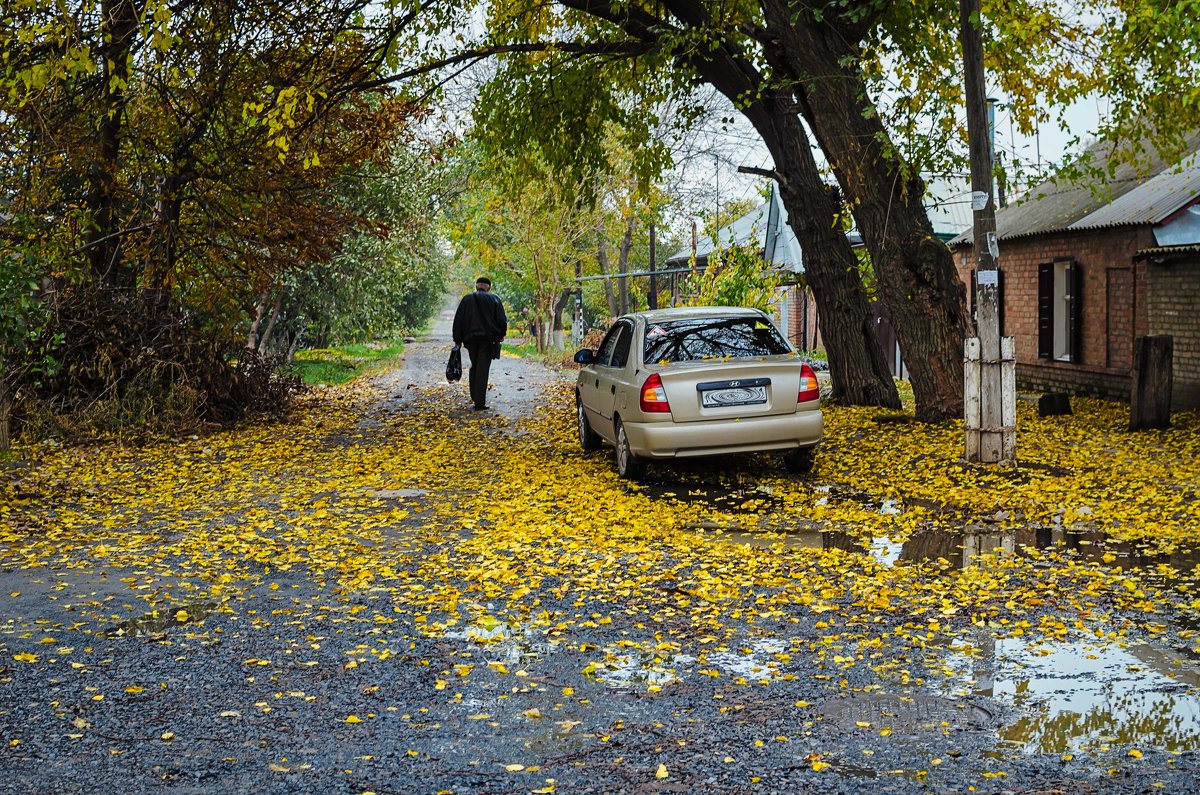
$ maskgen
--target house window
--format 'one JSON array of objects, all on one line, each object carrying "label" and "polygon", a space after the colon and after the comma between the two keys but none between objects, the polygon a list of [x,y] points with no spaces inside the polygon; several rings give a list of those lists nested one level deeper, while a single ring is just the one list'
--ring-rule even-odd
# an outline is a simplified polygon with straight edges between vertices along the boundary
[{"label": "house window", "polygon": [[1038,302],[1039,358],[1076,363],[1081,362],[1082,294],[1082,272],[1078,263],[1071,259],[1062,259],[1039,265]]}]

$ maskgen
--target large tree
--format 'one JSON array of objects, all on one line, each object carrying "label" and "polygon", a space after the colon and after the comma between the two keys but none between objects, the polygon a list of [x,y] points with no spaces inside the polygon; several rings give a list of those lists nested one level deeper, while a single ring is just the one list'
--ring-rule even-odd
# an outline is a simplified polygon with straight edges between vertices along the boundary
[{"label": "large tree", "polygon": [[[766,143],[776,163],[769,175],[778,180],[791,222],[804,249],[807,280],[817,299],[822,332],[830,357],[834,399],[854,404],[899,407],[899,397],[874,331],[874,318],[859,276],[858,263],[838,219],[844,210],[838,192],[823,181],[794,102],[777,91],[761,93],[769,77],[736,47],[686,46],[687,31],[632,7],[615,8],[586,0],[567,0],[593,18],[603,17],[610,32],[587,45],[532,57],[510,56],[492,87],[485,128],[503,142],[536,141],[551,161],[568,172],[590,166],[602,171],[612,165],[595,133],[609,119],[628,137],[628,147],[641,155],[640,169],[651,174],[665,165],[663,146],[647,135],[656,120],[640,117],[631,109],[647,105],[646,98],[689,90],[689,81],[699,76],[739,106]],[[524,33],[542,26],[528,19],[521,25],[494,23]],[[616,32],[623,37],[619,42],[603,38]],[[595,57],[579,57],[591,47]],[[629,99],[631,93],[643,101],[636,103]]]},{"label": "large tree", "polygon": [[[120,394],[140,371],[156,381],[203,377],[210,371],[227,381],[229,364],[221,351],[240,337],[254,296],[314,263],[329,262],[367,221],[337,186],[348,170],[389,166],[390,143],[419,113],[391,87],[362,87],[395,60],[399,42],[417,18],[390,5],[347,0],[318,0],[301,8],[284,0],[249,4],[233,0],[79,0],[54,4],[15,0],[0,15],[0,41],[7,57],[0,81],[0,116],[6,207],[26,232],[14,249],[59,254],[41,260],[63,333],[57,391],[79,405]],[[228,390],[208,382],[201,391],[216,402]]]}]

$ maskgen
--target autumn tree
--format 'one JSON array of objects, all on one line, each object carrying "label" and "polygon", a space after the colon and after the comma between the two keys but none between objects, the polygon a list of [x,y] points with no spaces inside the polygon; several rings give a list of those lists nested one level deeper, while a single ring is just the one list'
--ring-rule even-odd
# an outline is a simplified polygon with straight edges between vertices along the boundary
[{"label": "autumn tree", "polygon": [[459,205],[447,227],[449,236],[464,259],[497,278],[500,283],[532,296],[528,321],[534,325],[539,352],[559,342],[551,339],[555,316],[561,314],[565,295],[574,289],[575,263],[586,254],[596,226],[595,215],[548,175],[535,150],[525,150],[520,156],[494,152],[478,152],[487,167],[474,169],[470,189],[460,197]]},{"label": "autumn tree", "polygon": [[63,366],[49,387],[61,409],[94,404],[97,398],[116,399],[138,378],[164,389],[181,380],[198,381],[208,416],[231,416],[242,410],[246,391],[225,352],[244,331],[245,313],[255,296],[309,265],[330,261],[365,221],[336,186],[346,173],[366,167],[388,168],[389,143],[420,111],[388,87],[362,87],[398,59],[416,18],[393,3],[372,5],[349,0],[319,0],[299,12],[283,0],[252,4],[221,0],[189,0],[169,5],[158,0],[83,0],[55,5],[13,0],[0,19],[6,62],[0,93],[9,212],[29,229],[23,249],[56,255],[42,261],[52,289],[44,293],[61,325]]},{"label": "autumn tree", "polygon": [[[634,156],[634,173],[642,176],[659,172],[668,162],[666,147],[649,136],[654,121],[632,111],[652,105],[651,99],[689,93],[692,79],[703,78],[741,108],[768,146],[777,166],[768,174],[778,180],[794,228],[804,249],[809,282],[819,305],[822,331],[830,356],[834,399],[851,403],[899,407],[899,398],[876,336],[872,311],[858,276],[857,261],[837,219],[842,210],[841,198],[823,181],[793,101],[775,92],[761,93],[769,78],[737,47],[694,47],[695,37],[686,30],[637,8],[567,3],[586,14],[578,28],[546,21],[547,7],[498,10],[492,25],[503,37],[501,48],[534,31],[579,30],[588,39],[525,58],[510,55],[494,86],[496,100],[489,103],[488,129],[501,136],[536,139],[554,165],[571,173],[588,165],[600,171],[610,167],[597,132],[610,119],[622,131]],[[686,111],[674,121],[686,122],[692,113]]]}]

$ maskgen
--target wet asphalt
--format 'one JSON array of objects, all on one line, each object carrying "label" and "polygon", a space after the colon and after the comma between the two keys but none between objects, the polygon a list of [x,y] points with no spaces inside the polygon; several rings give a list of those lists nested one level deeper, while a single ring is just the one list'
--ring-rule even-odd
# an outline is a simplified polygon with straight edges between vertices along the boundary
[{"label": "wet asphalt", "polygon": [[[901,694],[878,693],[870,667],[848,668],[832,676],[809,655],[792,653],[792,639],[820,637],[819,615],[804,611],[757,617],[752,631],[726,638],[728,669],[743,669],[748,685],[699,675],[680,680],[672,671],[691,663],[665,650],[653,659],[621,654],[620,640],[646,634],[637,610],[612,610],[612,622],[560,643],[535,623],[494,626],[498,640],[484,647],[462,632],[429,637],[381,591],[365,589],[348,597],[301,570],[281,571],[245,592],[236,609],[220,609],[204,594],[161,615],[138,617],[125,580],[148,572],[62,562],[36,570],[6,562],[0,578],[0,611],[0,793],[658,793],[960,793],[1188,793],[1200,777],[1195,724],[1178,717],[1186,737],[1178,754],[1148,747],[1134,765],[1121,744],[1077,759],[1005,739],[1002,729],[1020,722],[1011,701],[989,695],[985,686],[957,695],[915,686]],[[453,422],[490,422],[498,443],[534,410],[542,388],[571,377],[509,355],[494,363],[488,416],[472,411],[465,383],[446,385],[442,371],[450,347],[445,316],[428,337],[408,347],[401,367],[378,378],[384,400],[359,420],[367,431],[436,400]],[[549,576],[540,583],[541,609],[553,615],[577,612],[570,583]],[[418,574],[421,557],[466,536],[449,532],[395,561],[397,572]],[[667,617],[658,632],[691,631],[669,618],[676,595],[666,590],[637,606]],[[580,676],[597,646],[613,648],[612,664],[591,676]],[[771,682],[756,685],[756,673],[771,668]],[[36,654],[37,663],[18,662],[17,654]],[[882,742],[877,731],[886,723],[892,735]]]}]

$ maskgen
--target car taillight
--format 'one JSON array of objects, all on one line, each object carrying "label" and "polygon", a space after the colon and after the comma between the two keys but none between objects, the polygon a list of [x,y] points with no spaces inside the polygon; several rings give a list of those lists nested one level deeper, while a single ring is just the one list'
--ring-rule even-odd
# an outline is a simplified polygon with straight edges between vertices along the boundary
[{"label": "car taillight", "polygon": [[820,396],[820,390],[816,375],[810,366],[806,364],[802,364],[801,369],[799,389],[797,400],[798,404],[814,400],[818,400]]},{"label": "car taillight", "polygon": [[671,412],[665,390],[658,374],[654,372],[644,383],[641,390],[640,407],[643,412],[653,413],[658,412]]}]

